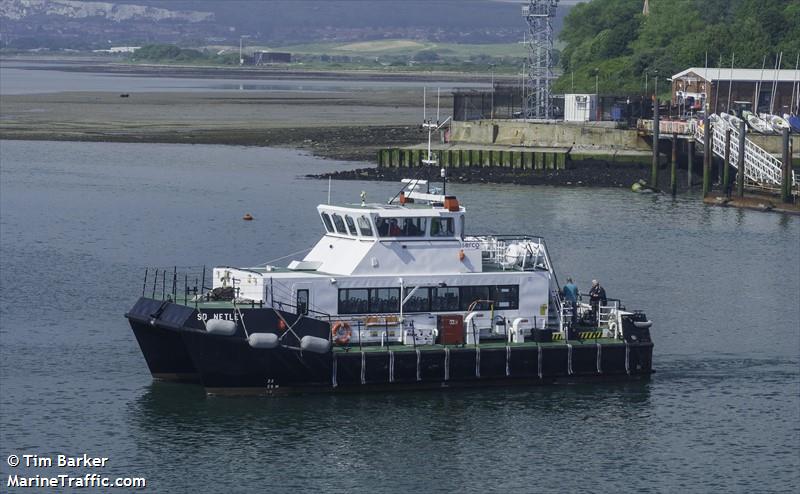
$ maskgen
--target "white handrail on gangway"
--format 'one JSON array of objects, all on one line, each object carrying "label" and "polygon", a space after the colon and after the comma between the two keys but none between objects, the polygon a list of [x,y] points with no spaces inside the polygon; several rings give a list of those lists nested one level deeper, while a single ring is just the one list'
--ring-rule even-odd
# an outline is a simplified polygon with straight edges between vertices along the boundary
[{"label": "white handrail on gangway", "polygon": [[[745,137],[744,172],[746,180],[756,185],[773,187],[782,185],[782,162],[764,149],[759,146],[749,139]],[[724,159],[725,155],[725,136],[727,128],[731,129],[730,148],[730,164],[738,170],[739,138],[739,130],[719,118],[713,126],[712,139],[712,150],[714,154]],[[695,139],[701,147],[704,142],[704,127],[699,125],[695,129]],[[792,170],[792,189],[797,188],[799,184],[794,170]]]}]

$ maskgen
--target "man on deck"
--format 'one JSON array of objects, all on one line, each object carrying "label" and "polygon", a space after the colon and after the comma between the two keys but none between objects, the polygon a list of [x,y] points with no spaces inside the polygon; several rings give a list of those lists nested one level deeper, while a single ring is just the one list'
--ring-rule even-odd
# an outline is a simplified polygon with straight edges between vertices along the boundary
[{"label": "man on deck", "polygon": [[572,309],[572,313],[571,322],[573,326],[576,324],[577,318],[577,301],[579,294],[578,288],[573,282],[572,278],[567,278],[567,284],[563,288],[563,293],[565,301]]},{"label": "man on deck", "polygon": [[589,293],[590,299],[590,303],[593,310],[596,323],[598,323],[600,314],[599,309],[600,304],[605,305],[607,304],[606,292],[596,279],[592,281],[592,286]]}]

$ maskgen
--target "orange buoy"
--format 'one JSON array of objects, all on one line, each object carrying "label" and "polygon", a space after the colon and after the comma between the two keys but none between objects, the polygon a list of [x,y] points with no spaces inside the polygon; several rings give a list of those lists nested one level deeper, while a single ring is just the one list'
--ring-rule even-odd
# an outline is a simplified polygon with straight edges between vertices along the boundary
[{"label": "orange buoy", "polygon": [[246,221],[250,221],[254,219],[253,217],[250,213],[246,213],[243,217],[242,219]]}]

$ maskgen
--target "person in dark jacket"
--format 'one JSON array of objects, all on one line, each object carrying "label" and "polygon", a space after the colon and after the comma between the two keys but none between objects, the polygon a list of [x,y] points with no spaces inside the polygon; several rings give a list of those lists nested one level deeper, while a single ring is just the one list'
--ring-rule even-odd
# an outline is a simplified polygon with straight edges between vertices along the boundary
[{"label": "person in dark jacket", "polygon": [[599,321],[599,305],[606,305],[607,303],[606,293],[604,289],[597,280],[592,280],[592,286],[589,292],[590,302],[595,318],[595,322],[598,323]]}]

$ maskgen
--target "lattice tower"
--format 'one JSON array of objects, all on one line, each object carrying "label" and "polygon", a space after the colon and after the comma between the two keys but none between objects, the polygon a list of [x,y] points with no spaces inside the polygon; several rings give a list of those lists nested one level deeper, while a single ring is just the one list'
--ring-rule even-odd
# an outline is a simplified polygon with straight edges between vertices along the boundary
[{"label": "lattice tower", "polygon": [[525,111],[526,118],[539,119],[551,119],[551,83],[553,78],[553,64],[552,53],[554,42],[553,28],[552,21],[555,16],[559,0],[529,0],[529,5],[522,6],[522,13],[528,25],[527,41],[528,53]]}]

